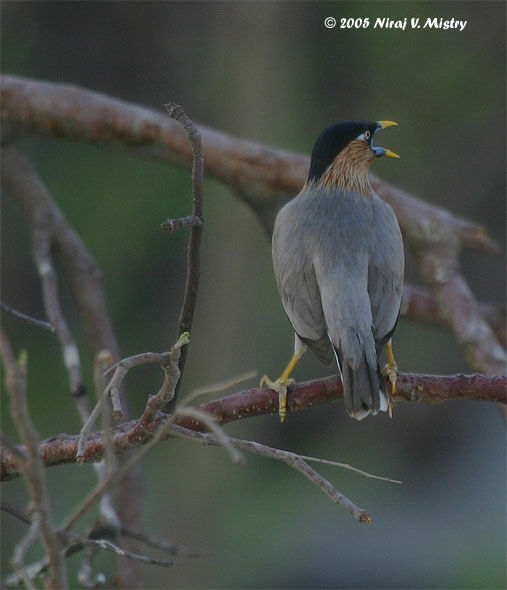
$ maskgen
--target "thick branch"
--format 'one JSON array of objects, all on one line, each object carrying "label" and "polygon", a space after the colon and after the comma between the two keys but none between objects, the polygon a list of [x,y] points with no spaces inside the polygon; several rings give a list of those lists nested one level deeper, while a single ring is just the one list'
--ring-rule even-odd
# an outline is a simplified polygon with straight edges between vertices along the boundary
[{"label": "thick branch", "polygon": [[[435,403],[451,400],[469,400],[507,403],[507,377],[490,377],[482,375],[466,375],[442,376],[399,373],[395,401]],[[209,413],[221,424],[261,415],[278,413],[278,395],[270,389],[252,389],[240,392],[221,399],[197,406],[196,409]],[[343,394],[342,387],[338,377],[334,376],[298,384],[288,395],[288,406],[290,411],[300,411],[319,404],[341,399]],[[145,444],[152,439],[164,415],[160,414],[150,423],[140,420],[135,420],[114,428],[112,435],[112,442],[117,453],[124,453]],[[78,444],[78,436],[63,434],[40,443],[39,449],[42,460],[46,467],[75,462]],[[1,460],[0,480],[5,481],[18,477],[20,473],[19,459],[6,449],[2,449]],[[94,433],[88,437],[84,455],[85,461],[94,462],[101,460],[105,452],[105,443],[100,433]],[[203,425],[193,418],[181,417],[175,422],[185,428],[203,431]]]},{"label": "thick branch", "polygon": [[[116,146],[133,150],[144,156],[181,166],[190,167],[192,162],[192,151],[183,132],[176,123],[151,110],[77,87],[61,84],[37,81],[10,76],[1,76],[2,119],[13,135],[29,133]],[[206,163],[206,173],[229,185],[253,209],[267,229],[271,230],[276,212],[285,201],[300,190],[305,180],[309,165],[309,157],[238,139],[199,124]],[[463,245],[495,251],[496,246],[482,225],[458,217],[438,207],[429,204],[372,176],[373,185],[378,194],[393,206],[406,236],[418,242],[425,241],[436,243],[441,237],[451,233],[455,234]]]},{"label": "thick branch", "polygon": [[440,313],[452,327],[458,341],[464,350],[469,362],[475,369],[491,375],[507,375],[507,354],[496,338],[492,329],[485,319],[474,296],[460,272],[456,249],[453,244],[421,248],[418,252],[418,256],[421,270],[425,279],[435,294],[437,303]]},{"label": "thick branch", "polygon": [[[437,326],[451,328],[449,320],[441,311],[437,301],[427,289],[415,285],[405,284],[404,288],[400,314],[405,318],[419,321]],[[492,328],[497,338],[505,348],[507,344],[507,330],[506,311],[504,307],[496,307],[492,304],[482,303],[478,305],[481,314],[487,321]]]}]

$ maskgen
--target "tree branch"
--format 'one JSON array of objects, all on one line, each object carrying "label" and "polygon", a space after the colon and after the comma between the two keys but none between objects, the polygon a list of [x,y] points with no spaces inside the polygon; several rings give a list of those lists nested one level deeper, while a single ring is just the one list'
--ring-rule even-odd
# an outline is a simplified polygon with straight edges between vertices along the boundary
[{"label": "tree branch", "polygon": [[[39,81],[4,75],[1,79],[2,118],[11,135],[33,134],[108,145],[129,149],[142,156],[189,168],[192,162],[192,149],[178,125],[152,110],[74,86],[63,84]],[[206,161],[206,173],[227,184],[253,209],[270,233],[278,208],[303,186],[309,167],[309,157],[276,149],[252,142],[235,138],[202,125],[198,125]],[[393,206],[405,234],[418,242],[422,240],[437,243],[449,233],[455,234],[463,245],[495,252],[499,248],[488,236],[484,226],[461,218],[443,209],[427,203],[372,176],[372,183],[377,193]]]},{"label": "tree branch", "polygon": [[50,570],[50,579],[47,587],[57,590],[67,588],[66,570],[62,546],[52,522],[48,488],[42,463],[39,453],[39,441],[38,434],[31,420],[26,402],[27,368],[26,354],[17,361],[5,335],[0,331],[0,349],[6,377],[6,387],[9,394],[12,418],[24,443],[26,459],[23,463],[22,469],[25,476],[31,499],[33,515],[32,522],[29,532],[16,548],[12,559],[13,565],[30,588],[31,584],[25,568],[25,559],[27,551],[35,542],[40,535],[49,558]]},{"label": "tree branch", "polygon": [[[443,376],[399,373],[395,401],[438,403],[451,400],[469,400],[507,403],[507,378],[502,376],[468,375]],[[213,416],[219,425],[255,416],[278,413],[278,395],[270,389],[250,389],[194,407]],[[300,383],[289,390],[288,407],[290,411],[300,411],[316,405],[342,399],[343,393],[340,379],[336,376]],[[162,420],[167,417],[160,413],[149,423],[139,420],[134,420],[114,428],[111,436],[115,452],[121,454],[143,445],[151,440]],[[39,450],[43,463],[46,467],[75,462],[79,436],[63,434],[40,443]],[[6,481],[20,476],[20,459],[7,449],[1,449],[0,480]],[[105,452],[105,444],[101,433],[94,433],[88,437],[84,453],[86,462],[101,461]],[[191,430],[202,431],[206,428],[198,420],[189,417],[177,419],[177,424]]]},{"label": "tree branch", "polygon": [[[180,105],[170,102],[165,107],[170,117],[178,122],[182,127],[191,145],[193,158],[192,177],[192,217],[194,222],[190,224],[190,233],[187,252],[187,271],[183,302],[180,313],[176,338],[180,338],[182,334],[191,332],[200,279],[200,250],[203,232],[204,214],[204,197],[203,190],[204,158],[199,131]],[[177,400],[177,396],[180,389],[186,361],[188,347],[184,347],[181,351],[179,366],[180,376],[175,388],[173,398],[169,401],[168,409],[174,408]],[[196,223],[195,219],[199,219],[201,223]],[[175,223],[183,220],[171,220]],[[167,225],[167,221],[162,225]]]},{"label": "tree branch", "polygon": [[[405,284],[403,294],[400,313],[402,317],[409,319],[423,322],[432,325],[451,328],[448,318],[443,315],[436,300],[428,290],[420,286]],[[498,340],[502,343],[504,347],[507,345],[507,334],[506,311],[504,307],[496,307],[491,304],[479,304],[479,308],[482,315],[487,321],[492,328]]]},{"label": "tree branch", "polygon": [[[44,220],[46,230],[51,240],[51,245],[63,270],[81,321],[90,358],[96,358],[107,350],[115,360],[119,360],[119,349],[107,307],[102,285],[102,274],[97,264],[86,248],[80,237],[69,224],[52,198],[48,190],[29,160],[13,146],[2,150],[2,183],[9,193],[23,209],[32,227],[36,227],[39,220]],[[116,504],[124,524],[136,527],[140,524],[142,487],[138,469],[131,472],[124,480],[122,494],[117,497]],[[125,581],[124,585],[135,586],[132,580],[137,576],[134,563],[120,569],[119,576]],[[128,411],[127,400],[123,399],[123,410]]]},{"label": "tree branch", "polygon": [[[184,132],[176,123],[151,110],[80,88],[68,85],[37,81],[10,76],[1,76],[2,116],[8,137],[30,133],[115,146],[131,150],[140,155],[176,165],[189,167],[192,161],[192,146],[186,141]],[[309,167],[309,157],[275,149],[249,141],[237,139],[199,124],[206,161],[206,173],[227,184],[252,209],[270,234],[276,214],[281,205],[299,191],[304,182]],[[396,213],[406,239],[416,250],[425,245],[430,246],[447,245],[451,236],[458,249],[464,246],[496,252],[499,248],[488,236],[484,226],[461,218],[443,209],[425,202],[371,175],[371,181],[377,193],[392,206]],[[427,308],[415,305],[408,308],[418,319],[427,320]],[[436,317],[455,329],[455,324],[443,317],[440,309]],[[488,368],[475,365],[482,372]]]},{"label": "tree branch", "polygon": [[435,293],[437,304],[441,315],[452,327],[458,341],[464,350],[468,360],[473,368],[490,375],[507,375],[507,353],[498,342],[492,329],[485,319],[474,296],[460,272],[456,246],[452,242],[447,245],[426,246],[417,252],[421,270],[425,279]]}]

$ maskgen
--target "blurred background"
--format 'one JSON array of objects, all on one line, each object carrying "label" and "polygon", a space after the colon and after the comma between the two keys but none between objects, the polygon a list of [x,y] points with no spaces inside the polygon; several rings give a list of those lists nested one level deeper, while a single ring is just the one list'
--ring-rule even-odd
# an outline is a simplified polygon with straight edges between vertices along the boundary
[{"label": "blurred background", "polygon": [[[376,161],[374,170],[379,176],[433,203],[485,224],[504,249],[505,197],[505,3],[494,2],[2,2],[2,73],[75,84],[160,111],[169,99],[181,103],[193,120],[233,135],[308,154],[319,131],[335,121],[349,119],[392,119],[400,126],[385,134],[383,142],[403,159]],[[393,419],[382,416],[359,423],[348,418],[340,403],[289,415],[283,427],[275,416],[244,420],[226,427],[229,434],[309,455],[332,459],[403,481],[403,486],[372,480],[326,465],[320,471],[375,519],[372,527],[361,525],[298,474],[282,464],[249,455],[247,467],[232,466],[223,450],[177,441],[162,443],[145,461],[145,530],[193,549],[206,548],[211,556],[179,562],[173,569],[143,568],[147,588],[503,588],[505,584],[505,437],[500,411],[491,403],[451,402],[438,406],[398,404]],[[184,284],[187,229],[169,236],[158,228],[162,220],[191,212],[190,174],[99,146],[26,137],[21,141],[56,200],[103,268],[109,305],[124,356],[166,349],[173,343]],[[206,179],[206,219],[200,292],[182,394],[252,369],[276,377],[292,352],[293,336],[279,300],[272,272],[270,244],[256,217],[224,186]],[[79,425],[56,339],[3,315],[2,322],[15,347],[29,350],[29,407],[41,437],[78,431]],[[2,300],[35,317],[43,317],[40,288],[30,253],[29,233],[22,213],[6,193],[2,201]],[[450,332],[401,319],[394,345],[400,371],[450,374],[471,371]],[[327,17],[437,18],[467,20],[465,30],[327,30],[322,22]],[[473,291],[482,300],[504,304],[504,258],[466,250],[461,261]],[[93,468],[68,465],[47,470],[57,523],[95,482]],[[132,409],[137,414],[160,381],[159,370],[142,368],[127,377]],[[2,518],[2,572],[7,574],[13,545],[26,530],[9,515]],[[295,371],[297,381],[324,376],[327,370],[308,354]],[[22,507],[27,496],[22,481],[4,483],[1,498]],[[3,391],[2,429],[16,440]],[[73,328],[79,329],[65,286],[60,287]],[[107,576],[113,571],[108,554],[96,560]],[[418,274],[409,255],[406,274],[409,281],[418,282]],[[72,557],[68,566],[75,572],[80,560]],[[257,385],[257,377],[239,388]]]}]

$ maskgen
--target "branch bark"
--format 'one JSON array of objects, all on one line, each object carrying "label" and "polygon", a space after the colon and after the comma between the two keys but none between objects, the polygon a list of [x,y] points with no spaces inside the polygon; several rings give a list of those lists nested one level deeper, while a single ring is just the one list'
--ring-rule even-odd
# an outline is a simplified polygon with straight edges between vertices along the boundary
[{"label": "branch bark", "polygon": [[[31,227],[38,227],[42,219],[52,248],[63,270],[81,321],[90,358],[94,359],[107,350],[114,360],[119,360],[119,349],[107,306],[102,284],[102,273],[95,260],[87,250],[81,238],[69,224],[53,199],[46,186],[29,160],[14,146],[2,150],[2,185],[21,207],[27,216]],[[122,494],[115,500],[123,523],[137,529],[141,523],[141,505],[142,487],[139,469],[135,468],[124,480]],[[139,565],[130,563],[119,568],[120,585],[134,587],[141,586]],[[123,408],[128,411],[128,402],[124,399]]]},{"label": "branch bark", "polygon": [[[175,122],[152,110],[74,86],[3,75],[0,79],[2,109],[1,113],[8,141],[25,133],[109,145],[131,150],[138,155],[189,168],[192,164],[192,149],[186,140],[184,132]],[[198,125],[206,162],[206,173],[231,187],[258,216],[270,233],[276,213],[282,204],[299,191],[305,181],[309,166],[309,158],[303,155],[275,149],[256,143],[235,138],[202,125]],[[464,246],[494,251],[498,248],[482,225],[459,217],[443,209],[427,203],[387,183],[372,174],[372,184],[379,195],[391,204],[397,215],[405,235],[417,242],[422,240],[436,243],[450,233],[455,234]]]},{"label": "branch bark", "polygon": [[[507,378],[502,376],[468,375],[443,376],[399,373],[395,401],[438,403],[451,400],[468,400],[507,403]],[[195,407],[198,411],[205,412],[213,416],[219,425],[255,416],[278,413],[278,395],[270,389],[250,389]],[[343,392],[340,380],[337,376],[299,383],[289,390],[288,407],[290,411],[300,411],[316,405],[342,399]],[[134,420],[114,428],[111,437],[115,452],[121,454],[143,445],[150,441],[166,415],[159,412],[152,421]],[[79,436],[62,434],[40,443],[39,450],[43,463],[46,467],[75,462]],[[20,462],[17,456],[7,449],[1,449],[0,482],[14,479],[20,475]],[[89,462],[101,461],[105,452],[105,444],[101,433],[93,433],[87,439],[83,460]],[[179,417],[175,423],[191,430],[204,431],[206,427],[193,417]]]},{"label": "branch bark", "polygon": [[[184,131],[175,122],[154,111],[77,87],[10,76],[0,77],[4,136],[10,141],[23,134],[33,134],[108,145],[130,150],[138,155],[189,168],[192,161],[192,147],[186,140]],[[206,173],[231,187],[234,193],[252,209],[270,234],[278,208],[302,188],[309,165],[309,157],[234,138],[199,124],[206,164]],[[499,246],[490,239],[483,225],[459,217],[443,209],[427,203],[371,175],[371,180],[376,192],[394,208],[407,241],[415,249],[427,246],[447,245],[451,235],[458,249],[464,246],[496,252]],[[407,308],[420,319],[426,320],[428,308],[415,305]],[[438,304],[435,318],[454,328]],[[503,321],[496,334],[505,334]],[[475,365],[481,372],[487,369]]]}]

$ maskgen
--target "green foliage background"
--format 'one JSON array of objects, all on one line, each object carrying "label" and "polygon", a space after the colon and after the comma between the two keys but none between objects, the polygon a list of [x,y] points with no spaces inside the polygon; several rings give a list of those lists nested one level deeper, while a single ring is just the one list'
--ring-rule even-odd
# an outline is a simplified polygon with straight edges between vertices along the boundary
[{"label": "green foliage background", "polygon": [[[2,2],[2,72],[75,84],[159,110],[170,99],[180,103],[194,120],[238,136],[308,154],[320,129],[342,119],[393,119],[400,127],[385,133],[382,143],[402,155],[402,160],[376,162],[376,173],[429,201],[486,224],[495,238],[504,244],[505,146],[505,3],[495,2]],[[307,454],[334,459],[403,480],[402,486],[373,481],[326,466],[321,470],[339,489],[375,516],[372,528],[362,526],[287,467],[249,456],[247,468],[232,467],[223,451],[178,441],[164,443],[145,461],[145,523],[148,531],[194,548],[207,547],[211,556],[184,562],[169,570],[145,568],[147,588],[496,588],[505,587],[505,476],[504,427],[496,406],[480,403],[449,403],[436,407],[398,405],[393,421],[383,417],[354,423],[338,404],[290,416],[282,427],[274,416],[247,420],[227,427],[228,433]],[[158,229],[162,219],[188,214],[191,202],[189,173],[98,146],[25,138],[19,143],[32,158],[49,189],[104,270],[106,293],[124,355],[163,350],[173,343],[185,272],[186,230],[169,236]],[[291,352],[292,335],[277,295],[271,269],[270,244],[254,216],[222,185],[206,179],[206,215],[202,282],[183,391],[253,369],[275,377]],[[42,438],[80,428],[55,339],[3,316],[2,323],[16,348],[28,348],[30,376],[29,403]],[[2,299],[23,311],[42,318],[40,289],[31,257],[29,233],[20,209],[4,194],[2,210]],[[401,320],[395,342],[401,371],[441,373],[471,372],[451,335],[445,331]],[[440,17],[467,20],[466,30],[327,30],[322,23],[325,17]],[[92,467],[61,466],[47,471],[58,523],[94,482]],[[467,251],[461,261],[477,297],[501,304],[504,294],[502,258]],[[132,409],[138,413],[161,377],[155,369],[138,369],[128,379]],[[2,519],[2,562],[5,575],[12,547],[24,528],[7,516]],[[308,355],[297,368],[297,380],[325,375],[325,370]],[[14,481],[3,486],[3,499],[23,506],[25,492],[22,482]],[[16,438],[2,391],[2,429]],[[61,292],[75,331],[78,325],[63,283]],[[409,255],[407,265],[408,280],[419,280]],[[110,574],[109,555],[97,561]]]}]

